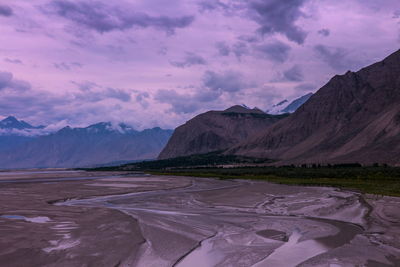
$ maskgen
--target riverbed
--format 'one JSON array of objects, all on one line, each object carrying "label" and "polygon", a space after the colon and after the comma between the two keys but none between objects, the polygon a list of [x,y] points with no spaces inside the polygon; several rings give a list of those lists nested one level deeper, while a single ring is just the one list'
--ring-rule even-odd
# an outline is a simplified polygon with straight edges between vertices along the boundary
[{"label": "riverbed", "polygon": [[51,171],[32,171],[0,173],[0,262],[7,266],[217,266],[400,266],[400,198],[365,195],[355,192],[323,187],[309,187],[278,185],[259,181],[241,180],[224,180],[201,178],[147,175],[142,173],[102,172],[90,172],[55,170]]}]

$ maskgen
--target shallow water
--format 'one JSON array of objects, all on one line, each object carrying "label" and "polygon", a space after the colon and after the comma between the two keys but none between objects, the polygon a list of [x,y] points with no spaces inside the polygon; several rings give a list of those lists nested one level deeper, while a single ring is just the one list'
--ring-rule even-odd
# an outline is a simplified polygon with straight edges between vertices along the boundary
[{"label": "shallow water", "polygon": [[28,222],[39,223],[46,223],[50,221],[51,221],[50,218],[44,216],[32,217],[27,217],[19,215],[1,215],[0,218],[11,219],[19,220],[23,220]]}]

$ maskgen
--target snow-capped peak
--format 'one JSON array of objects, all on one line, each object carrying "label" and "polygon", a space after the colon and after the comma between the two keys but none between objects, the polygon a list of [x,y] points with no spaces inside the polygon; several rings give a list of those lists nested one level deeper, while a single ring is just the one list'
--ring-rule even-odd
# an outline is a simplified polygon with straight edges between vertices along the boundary
[{"label": "snow-capped peak", "polygon": [[270,109],[269,109],[265,111],[270,114],[274,114],[293,113],[310,98],[313,94],[314,93],[309,93],[307,94],[302,96],[291,101],[290,102],[286,99],[272,106]]}]

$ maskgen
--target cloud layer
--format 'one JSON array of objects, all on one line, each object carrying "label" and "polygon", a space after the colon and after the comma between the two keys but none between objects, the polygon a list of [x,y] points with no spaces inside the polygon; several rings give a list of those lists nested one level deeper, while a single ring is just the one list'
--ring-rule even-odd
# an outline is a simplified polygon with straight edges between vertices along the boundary
[{"label": "cloud layer", "polygon": [[194,18],[193,16],[170,17],[165,15],[159,16],[151,16],[144,12],[136,12],[133,8],[122,6],[110,5],[106,2],[96,1],[77,1],[57,0],[51,2],[43,8],[44,12],[57,15],[70,21],[98,32],[103,33],[118,30],[122,31],[136,27],[141,28],[153,27],[160,30],[164,31],[169,34],[173,34],[177,28],[184,28],[188,26],[193,22]]},{"label": "cloud layer", "polygon": [[12,8],[8,7],[10,6],[4,5],[0,5],[0,16],[2,16],[9,17],[13,15],[13,11]]},{"label": "cloud layer", "polygon": [[139,129],[157,126],[173,128],[199,113],[212,109],[223,109],[236,104],[257,106],[264,110],[284,99],[292,99],[318,89],[334,75],[359,68],[382,59],[398,48],[400,41],[400,3],[396,0],[385,0],[384,5],[371,0],[328,1],[294,0],[178,0],[173,3],[163,0],[128,1],[84,0],[14,0],[0,6],[0,35],[5,36],[0,45],[0,118],[11,115],[36,124],[47,124],[53,127],[86,125],[101,121],[127,122]]}]

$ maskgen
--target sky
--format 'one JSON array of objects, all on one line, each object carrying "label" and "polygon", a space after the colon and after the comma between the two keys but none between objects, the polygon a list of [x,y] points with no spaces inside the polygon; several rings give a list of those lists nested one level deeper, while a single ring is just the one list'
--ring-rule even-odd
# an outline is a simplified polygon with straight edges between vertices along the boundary
[{"label": "sky", "polygon": [[238,103],[265,110],[284,99],[292,99],[318,90],[334,75],[357,70],[382,59],[400,48],[400,1],[396,0],[153,0],[73,0],[0,0],[0,118],[12,115],[31,123],[48,125],[48,129],[58,129],[67,125],[79,127],[102,121],[125,122],[138,129],[154,127],[174,128],[198,114],[208,110],[222,110]]}]

